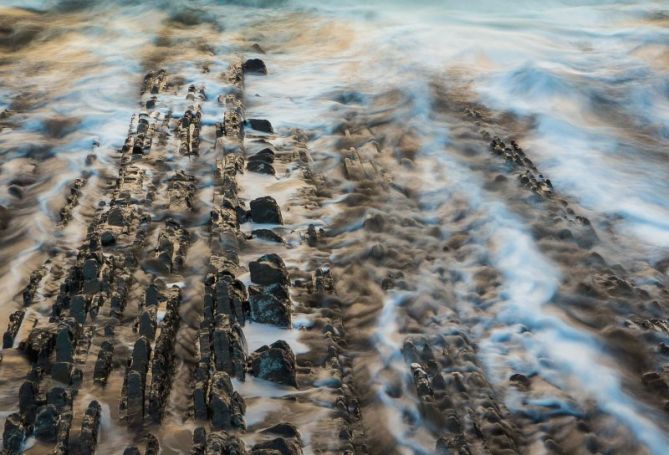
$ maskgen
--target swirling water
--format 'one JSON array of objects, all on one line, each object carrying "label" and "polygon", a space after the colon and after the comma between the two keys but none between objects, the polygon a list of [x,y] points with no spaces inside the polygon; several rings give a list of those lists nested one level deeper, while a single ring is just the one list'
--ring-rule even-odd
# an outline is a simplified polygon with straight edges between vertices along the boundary
[{"label": "swirling water", "polygon": [[[56,229],[66,186],[82,174],[96,179],[112,173],[114,151],[122,146],[144,74],[160,66],[188,78],[187,83],[207,83],[213,100],[219,94],[213,76],[193,76],[187,70],[206,64],[211,74],[222,71],[228,63],[216,56],[232,52],[244,41],[260,43],[273,77],[254,80],[247,107],[259,118],[271,118],[276,131],[307,130],[315,155],[338,156],[332,135],[344,117],[342,105],[358,105],[385,121],[408,128],[417,141],[415,167],[396,166],[392,177],[413,189],[421,206],[420,216],[449,234],[443,207],[457,201],[477,216],[469,231],[501,276],[500,294],[482,311],[475,311],[469,295],[477,262],[449,265],[465,278],[454,286],[457,313],[468,321],[480,348],[478,354],[493,385],[503,391],[511,373],[538,374],[554,387],[531,398],[536,402],[553,400],[562,409],[570,409],[574,402],[592,400],[637,439],[649,454],[666,454],[668,420],[635,391],[637,381],[609,348],[601,326],[590,324],[560,303],[561,287],[572,273],[552,250],[533,237],[535,214],[515,196],[489,190],[485,166],[459,149],[456,124],[442,110],[440,89],[505,114],[520,125],[521,144],[558,192],[592,222],[599,239],[596,253],[634,272],[635,284],[642,286],[665,280],[669,240],[669,7],[664,1],[420,1],[316,2],[309,0],[100,2],[0,1],[0,203],[11,215],[1,243],[0,292],[5,298],[0,324],[20,303],[20,293],[34,268],[55,250],[74,251],[86,234],[79,229]],[[376,323],[376,373],[389,370],[409,382],[411,373],[403,363],[396,309],[406,293],[390,294]],[[388,426],[405,426],[401,415],[416,404],[391,398],[378,383],[374,388],[387,410]],[[396,441],[405,453],[430,453],[434,440],[408,430],[397,432]],[[428,295],[443,285],[419,274],[412,296]],[[510,391],[504,396],[512,414],[528,408]],[[222,114],[213,107],[204,115],[210,129]],[[600,308],[592,311],[627,316],[624,310]],[[101,194],[86,194],[92,208]],[[98,159],[92,167],[86,159],[93,152]]]}]

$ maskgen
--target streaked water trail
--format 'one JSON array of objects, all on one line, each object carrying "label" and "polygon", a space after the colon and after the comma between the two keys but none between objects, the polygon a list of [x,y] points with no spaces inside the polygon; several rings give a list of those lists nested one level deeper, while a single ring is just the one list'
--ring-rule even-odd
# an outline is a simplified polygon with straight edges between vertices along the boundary
[{"label": "streaked water trail", "polygon": [[[231,273],[243,290],[254,285],[249,263],[268,253],[280,254],[288,271],[294,319],[286,328],[249,321],[243,328],[250,353],[283,339],[297,358],[298,390],[257,378],[233,378],[232,388],[248,399],[247,432],[239,431],[248,447],[268,439],[261,431],[289,416],[302,427],[303,453],[337,452],[348,442],[362,453],[424,454],[439,450],[567,453],[664,454],[668,446],[669,284],[669,47],[669,8],[663,1],[525,0],[519,2],[428,0],[318,3],[310,0],[91,2],[6,0],[0,6],[0,291],[4,297],[0,327],[7,327],[12,313],[34,300],[17,338],[47,325],[99,219],[117,203],[141,202],[146,230],[124,250],[119,244],[99,257],[111,262],[112,252],[130,253],[126,312],[115,316],[101,303],[104,326],[91,325],[91,355],[82,347],[82,392],[74,403],[77,429],[89,400],[101,400],[101,450],[112,450],[126,438],[122,409],[112,402],[128,392],[126,365],[132,357],[147,287],[155,283],[166,294],[175,283],[182,292],[178,383],[169,397],[169,423],[155,431],[164,448],[187,452],[195,424],[193,409],[204,308],[215,242],[211,233],[218,205],[236,204],[238,267]],[[243,118],[271,120],[270,132],[245,126],[244,151],[233,197],[216,198],[230,146],[222,137],[231,99],[243,89]],[[172,181],[179,170],[192,211],[176,217],[190,252],[179,257],[185,271],[160,270],[157,258],[171,223]],[[114,189],[127,176],[122,147],[141,125],[156,134],[149,159],[131,157],[139,184],[126,193]],[[117,325],[119,330],[110,384],[102,388],[90,379],[104,336]],[[284,213],[280,224],[245,219],[250,201],[270,194]],[[225,77],[231,66],[247,58],[262,58],[269,74],[246,74],[241,88]],[[241,172],[252,153],[271,151],[272,173]],[[0,384],[3,417],[15,411],[18,385]],[[139,93],[145,77],[163,69],[167,77],[156,93]],[[21,338],[5,351],[5,364],[24,367]],[[182,139],[197,128],[196,154],[181,155]],[[312,275],[324,267],[335,281],[325,293]],[[47,444],[30,436],[23,443],[27,452],[42,453]],[[162,299],[155,323],[163,331],[167,310]],[[334,426],[334,409],[345,415],[346,431]],[[32,287],[35,270],[48,277]]]}]

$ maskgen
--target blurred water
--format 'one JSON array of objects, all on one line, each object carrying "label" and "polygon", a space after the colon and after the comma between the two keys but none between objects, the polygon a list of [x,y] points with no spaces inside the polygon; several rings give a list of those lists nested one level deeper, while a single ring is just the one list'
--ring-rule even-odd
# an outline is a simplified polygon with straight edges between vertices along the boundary
[{"label": "blurred water", "polygon": [[[223,71],[227,62],[217,59],[246,41],[259,43],[271,57],[270,78],[254,78],[246,106],[258,118],[269,118],[280,134],[297,127],[309,132],[323,154],[336,153],[328,139],[341,120],[343,104],[368,106],[398,125],[409,125],[421,139],[421,157],[429,163],[420,192],[428,215],[439,221],[438,207],[448,201],[448,192],[466,194],[470,208],[483,214],[478,239],[490,247],[493,264],[503,273],[504,296],[477,327],[482,340],[482,358],[501,383],[513,359],[504,358],[512,348],[531,367],[580,397],[592,397],[630,429],[652,454],[663,454],[667,441],[661,429],[643,416],[647,409],[624,392],[617,374],[595,337],[545,309],[562,279],[559,270],[542,254],[512,208],[481,189],[484,185],[466,164],[447,157],[450,132],[435,113],[434,84],[456,88],[498,112],[512,112],[530,123],[521,143],[558,191],[580,205],[596,226],[605,228],[612,254],[650,262],[666,257],[669,247],[669,5],[664,1],[418,1],[316,2],[312,0],[184,1],[0,1],[0,111],[7,114],[0,122],[0,205],[14,209],[0,256],[0,293],[15,307],[30,271],[45,258],[49,247],[75,248],[83,232],[66,232],[54,241],[60,199],[67,184],[87,170],[86,155],[95,151],[101,169],[112,167],[114,151],[124,143],[129,119],[135,111],[142,77],[149,70],[164,66],[188,83],[207,84],[209,102],[203,116],[208,128],[223,115],[212,101],[223,91],[211,78],[195,71],[205,62],[213,73]],[[398,349],[401,345],[395,314],[399,296],[390,296],[378,322],[377,349],[388,371],[409,380]],[[403,432],[399,442],[417,453],[434,442],[423,435],[408,437]],[[415,402],[394,404],[377,383],[381,396],[395,411],[389,419],[400,423],[402,412],[412,412]],[[22,200],[8,190],[18,174],[33,178]],[[246,335],[255,348],[265,343],[265,327]],[[395,91],[402,95],[380,108],[370,100]],[[248,195],[264,191],[247,175]],[[522,325],[534,332],[530,340],[517,329]],[[554,361],[552,370],[540,365],[545,356]]]}]

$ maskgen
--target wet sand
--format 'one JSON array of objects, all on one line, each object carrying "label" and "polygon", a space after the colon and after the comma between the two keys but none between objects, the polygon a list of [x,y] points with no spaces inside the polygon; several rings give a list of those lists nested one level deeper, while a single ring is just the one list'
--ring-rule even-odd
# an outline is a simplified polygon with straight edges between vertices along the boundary
[{"label": "wet sand", "polygon": [[[650,66],[605,68],[619,73],[575,72],[584,55],[599,52],[616,26],[622,41],[664,35],[662,12],[647,4],[619,9],[556,6],[545,20],[551,32],[527,44],[521,38],[538,33],[529,19],[543,17],[541,9],[517,17],[480,4],[482,11],[452,10],[448,46],[431,47],[442,9],[429,3],[402,17],[402,6],[315,6],[309,3],[120,5],[63,3],[31,10],[3,6],[0,22],[0,143],[4,153],[0,176],[0,289],[5,297],[0,325],[5,328],[0,375],[4,453],[236,454],[664,454],[669,444],[668,310],[666,220],[666,97],[632,104],[663,91],[657,49],[639,44],[629,54]],[[559,67],[544,60],[512,66],[544,48],[571,45]],[[591,30],[590,42],[569,43],[563,36],[574,27]],[[490,46],[480,54],[462,54],[482,42]],[[603,26],[597,13],[617,21]],[[583,12],[571,25],[564,17]]]}]

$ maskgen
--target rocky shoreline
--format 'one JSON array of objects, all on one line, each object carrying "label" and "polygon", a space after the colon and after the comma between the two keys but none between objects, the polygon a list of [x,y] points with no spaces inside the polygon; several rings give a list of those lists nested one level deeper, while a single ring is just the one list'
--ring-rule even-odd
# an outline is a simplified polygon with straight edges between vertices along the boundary
[{"label": "rocky shoreline", "polygon": [[[363,93],[343,83],[328,89],[325,114],[312,130],[293,128],[289,120],[272,117],[304,104],[278,82],[303,74],[300,66],[287,76],[283,66],[291,54],[270,39],[295,24],[254,22],[215,50],[205,38],[223,31],[188,14],[160,24],[160,38],[141,54],[145,75],[137,81],[136,105],[121,148],[111,151],[95,141],[78,171],[59,184],[53,223],[44,224],[53,237],[13,273],[21,287],[6,318],[0,374],[0,395],[5,413],[2,448],[4,454],[249,454],[262,455],[343,454],[424,455],[598,454],[655,455],[669,424],[669,339],[667,261],[633,259],[605,219],[559,189],[555,176],[547,175],[529,140],[533,119],[486,107],[459,74],[429,80],[427,108],[413,91],[385,86],[383,77],[373,92]],[[26,241],[27,231],[16,226],[31,214],[24,208],[41,203],[35,168],[22,161],[17,178],[1,180],[15,204],[0,207],[1,248]],[[0,128],[13,128],[13,111],[0,115]],[[296,32],[287,41],[300,47],[302,35]],[[267,95],[268,84],[281,86]]]}]

